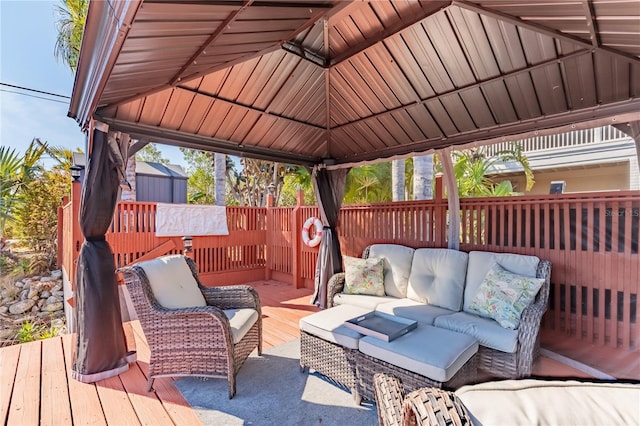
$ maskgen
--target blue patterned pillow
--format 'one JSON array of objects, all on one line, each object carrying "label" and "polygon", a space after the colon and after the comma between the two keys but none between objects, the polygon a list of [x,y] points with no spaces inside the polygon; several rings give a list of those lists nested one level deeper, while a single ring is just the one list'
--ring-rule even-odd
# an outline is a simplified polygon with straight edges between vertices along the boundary
[{"label": "blue patterned pillow", "polygon": [[384,259],[376,257],[365,259],[344,256],[345,276],[345,284],[343,292],[346,294],[360,294],[380,296],[385,296],[383,266],[384,268]]},{"label": "blue patterned pillow", "polygon": [[545,279],[524,276],[511,273],[498,264],[494,263],[481,284],[475,297],[468,308],[482,316],[494,319],[504,328],[517,330],[523,310],[533,302]]}]

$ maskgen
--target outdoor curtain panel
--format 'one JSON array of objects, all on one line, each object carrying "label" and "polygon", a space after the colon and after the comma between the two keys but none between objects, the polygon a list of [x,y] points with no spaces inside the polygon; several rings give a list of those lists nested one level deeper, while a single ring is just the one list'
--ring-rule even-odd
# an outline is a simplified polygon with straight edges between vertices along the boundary
[{"label": "outdoor curtain panel", "polygon": [[312,174],[312,179],[323,225],[322,238],[317,259],[315,277],[315,291],[311,302],[324,309],[327,307],[327,284],[332,275],[342,271],[342,259],[340,245],[336,228],[345,188],[346,177],[349,169],[328,170],[315,168]]},{"label": "outdoor curtain panel", "polygon": [[104,236],[110,225],[120,193],[120,181],[124,175],[126,152],[128,148],[128,138],[120,144],[113,133],[107,134],[96,129],[83,185],[79,217],[80,227],[85,239],[79,254],[76,276],[75,315],[77,334],[76,348],[73,361],[73,377],[79,381],[89,383],[120,374],[128,369],[128,362],[135,360],[135,353],[128,353],[121,318],[121,314],[114,260],[112,251]]}]

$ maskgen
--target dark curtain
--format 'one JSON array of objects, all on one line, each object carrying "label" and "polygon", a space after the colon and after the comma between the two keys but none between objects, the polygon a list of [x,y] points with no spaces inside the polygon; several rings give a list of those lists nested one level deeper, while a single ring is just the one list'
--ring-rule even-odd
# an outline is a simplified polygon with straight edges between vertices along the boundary
[{"label": "dark curtain", "polygon": [[349,169],[328,170],[324,169],[315,169],[313,175],[313,183],[323,225],[322,239],[319,249],[315,275],[315,291],[311,302],[325,309],[327,305],[327,284],[332,275],[342,271],[342,257],[336,228],[344,194],[346,178]]},{"label": "dark curtain", "polygon": [[135,354],[127,352],[127,346],[122,324],[118,287],[112,250],[104,237],[111,223],[120,194],[120,183],[124,178],[124,171],[128,139],[119,141],[113,132],[108,134],[96,129],[94,133],[92,150],[89,157],[83,185],[79,217],[80,226],[85,239],[79,254],[76,276],[75,310],[76,332],[76,349],[73,362],[73,377],[82,382],[93,382],[119,374],[128,369],[128,362],[134,360]]}]

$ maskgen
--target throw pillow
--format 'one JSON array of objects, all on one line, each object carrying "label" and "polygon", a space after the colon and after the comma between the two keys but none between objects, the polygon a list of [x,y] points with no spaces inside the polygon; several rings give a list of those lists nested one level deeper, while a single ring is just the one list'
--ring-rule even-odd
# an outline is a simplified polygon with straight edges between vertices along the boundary
[{"label": "throw pillow", "polygon": [[385,296],[384,283],[384,275],[383,271],[384,263],[384,259],[376,257],[365,259],[344,256],[345,276],[345,284],[343,292],[346,294],[357,294],[381,296]]},{"label": "throw pillow", "polygon": [[545,279],[519,275],[508,271],[498,264],[494,263],[480,285],[477,293],[468,308],[482,316],[494,319],[504,328],[511,329],[517,329],[519,325],[521,316],[525,308],[533,302]]}]

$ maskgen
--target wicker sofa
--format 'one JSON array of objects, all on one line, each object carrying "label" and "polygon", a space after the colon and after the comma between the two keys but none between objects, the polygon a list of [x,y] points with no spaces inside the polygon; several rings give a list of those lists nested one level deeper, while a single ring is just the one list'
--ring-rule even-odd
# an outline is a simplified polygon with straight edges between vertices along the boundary
[{"label": "wicker sofa", "polygon": [[[536,257],[516,254],[473,251],[469,253],[446,249],[415,249],[395,244],[376,244],[365,248],[362,258],[379,257],[384,259],[384,278],[385,296],[376,296],[344,293],[345,273],[335,274],[328,283],[328,300],[330,306],[346,304],[358,306],[415,320],[421,323],[471,335],[479,341],[478,367],[496,377],[517,378],[530,376],[533,360],[537,357],[539,349],[539,330],[542,317],[547,308],[550,284],[551,262]],[[492,319],[479,316],[469,307],[485,276],[495,262],[513,273],[530,277],[544,278],[544,282],[533,302],[523,310],[518,329],[505,329]]]},{"label": "wicker sofa", "polygon": [[387,426],[414,425],[567,425],[640,425],[640,384],[609,382],[595,382],[571,380],[550,380],[530,379],[495,381],[461,387],[454,392],[431,387],[421,388],[405,395],[401,381],[396,377],[385,374],[376,374],[374,378],[375,393],[380,425]]}]

